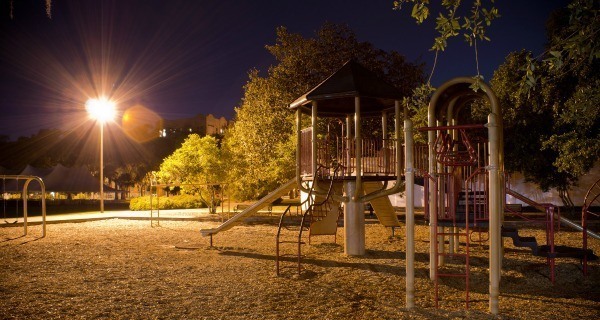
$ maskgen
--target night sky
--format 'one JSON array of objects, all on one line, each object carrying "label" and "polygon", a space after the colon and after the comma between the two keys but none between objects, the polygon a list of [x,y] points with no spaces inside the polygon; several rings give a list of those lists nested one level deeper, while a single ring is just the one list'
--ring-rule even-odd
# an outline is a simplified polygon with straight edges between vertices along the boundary
[{"label": "night sky", "polygon": [[[395,50],[405,55],[411,61],[422,60],[431,68],[434,54],[429,51],[434,39],[433,18],[420,27],[409,17],[410,7],[400,12],[392,10],[392,0],[363,1],[353,0],[270,1],[214,0],[53,0],[52,19],[45,17],[44,1],[14,0],[14,19],[10,19],[8,0],[0,0],[0,132],[13,138],[32,134],[43,128],[72,128],[87,119],[84,104],[89,97],[105,95],[117,101],[120,112],[136,104],[142,104],[167,119],[189,117],[200,113],[233,118],[235,106],[239,105],[248,71],[254,67],[264,72],[274,61],[264,47],[275,43],[275,27],[286,26],[289,31],[311,37],[326,21],[346,24],[355,31],[360,41],[367,41],[384,50]],[[551,10],[567,6],[568,1],[550,0],[506,1],[496,0],[501,16],[487,32],[493,41],[479,44],[480,69],[487,81],[509,52],[527,48],[537,54],[542,53],[545,40],[544,24]],[[432,82],[435,86],[452,77],[476,74],[473,49],[460,38],[450,42],[448,50],[440,56]]]}]

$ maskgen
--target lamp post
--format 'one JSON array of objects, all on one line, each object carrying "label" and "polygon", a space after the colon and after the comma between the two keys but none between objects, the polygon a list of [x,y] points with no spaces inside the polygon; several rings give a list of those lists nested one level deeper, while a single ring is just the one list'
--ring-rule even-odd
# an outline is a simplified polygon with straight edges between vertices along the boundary
[{"label": "lamp post", "polygon": [[115,107],[115,103],[111,101],[104,97],[99,98],[95,99],[92,98],[88,99],[85,105],[87,110],[90,117],[98,122],[100,127],[100,197],[100,212],[103,213],[104,211],[104,186],[103,153],[103,129],[104,123],[108,121],[112,121],[114,117],[116,112]]}]

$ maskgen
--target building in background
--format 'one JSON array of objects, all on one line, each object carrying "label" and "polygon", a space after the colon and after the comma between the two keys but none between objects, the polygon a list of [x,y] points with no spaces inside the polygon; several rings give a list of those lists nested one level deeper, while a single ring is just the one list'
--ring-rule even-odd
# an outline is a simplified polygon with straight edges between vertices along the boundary
[{"label": "building in background", "polygon": [[189,118],[175,119],[171,120],[165,119],[163,123],[163,128],[160,134],[161,137],[165,137],[176,134],[188,134],[195,133],[201,136],[219,134],[223,134],[230,122],[224,117],[217,118],[211,114],[207,115],[200,114]]}]

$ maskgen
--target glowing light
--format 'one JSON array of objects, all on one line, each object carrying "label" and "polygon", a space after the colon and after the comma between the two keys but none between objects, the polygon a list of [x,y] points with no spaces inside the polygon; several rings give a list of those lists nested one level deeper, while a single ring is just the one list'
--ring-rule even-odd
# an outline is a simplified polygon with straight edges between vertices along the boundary
[{"label": "glowing light", "polygon": [[111,101],[104,97],[96,99],[91,98],[85,103],[86,109],[89,114],[91,118],[101,122],[102,123],[113,120],[116,114],[115,103]]}]

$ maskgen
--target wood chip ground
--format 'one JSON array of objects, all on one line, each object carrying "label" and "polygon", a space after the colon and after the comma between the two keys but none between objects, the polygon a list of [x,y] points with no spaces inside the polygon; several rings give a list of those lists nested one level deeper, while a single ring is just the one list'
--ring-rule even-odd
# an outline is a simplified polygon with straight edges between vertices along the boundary
[{"label": "wood chip ground", "polygon": [[[488,313],[487,243],[472,246],[470,309],[465,311],[465,282],[459,279],[443,279],[440,288],[440,309],[435,309],[434,284],[428,277],[428,227],[419,224],[416,229],[416,308],[408,312],[405,308],[404,230],[396,230],[396,237],[390,238],[391,231],[377,224],[366,224],[366,255],[362,257],[343,256],[343,230],[339,228],[336,245],[332,236],[314,237],[311,244],[304,247],[303,271],[299,277],[292,261],[285,262],[288,267],[280,277],[275,276],[275,236],[278,228],[271,224],[241,225],[214,237],[214,246],[210,248],[208,238],[201,238],[199,229],[216,227],[219,222],[177,221],[162,221],[159,227],[151,227],[149,221],[113,220],[48,225],[48,237],[37,239],[42,227],[30,227],[29,236],[21,237],[23,229],[18,227],[0,227],[0,319],[357,319],[600,319],[600,263],[590,262],[588,277],[583,277],[578,260],[557,260],[555,285],[549,281],[549,269],[544,258],[534,257],[526,249],[516,248],[506,239],[501,285],[500,316],[494,317]],[[581,233],[563,229],[557,237],[556,244],[580,246]],[[524,235],[535,235],[539,241],[544,238],[543,230],[527,229]],[[600,241],[589,239],[596,254],[600,253]]]}]

